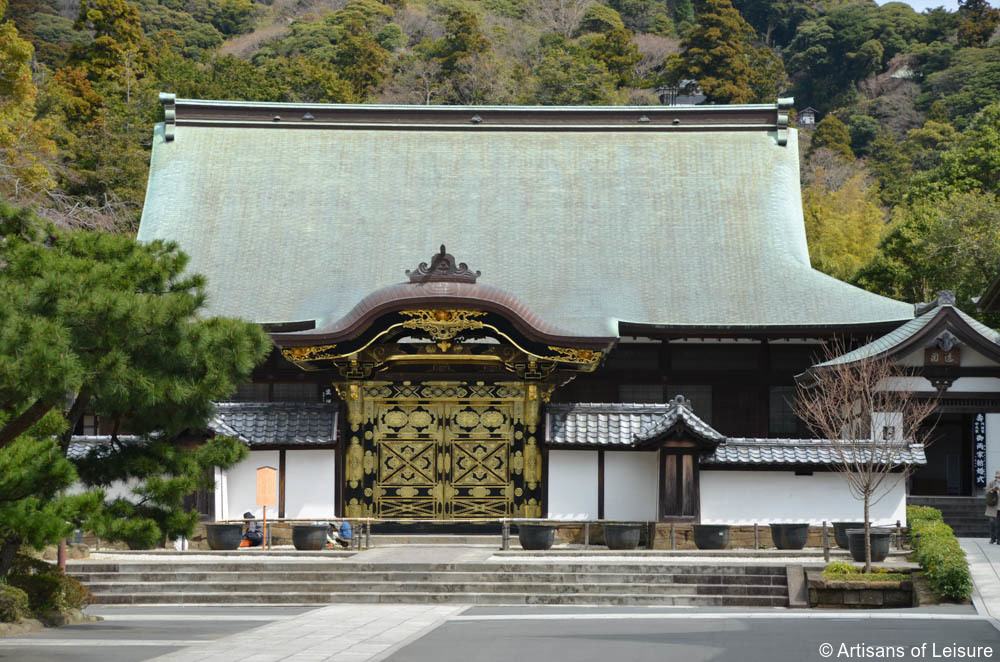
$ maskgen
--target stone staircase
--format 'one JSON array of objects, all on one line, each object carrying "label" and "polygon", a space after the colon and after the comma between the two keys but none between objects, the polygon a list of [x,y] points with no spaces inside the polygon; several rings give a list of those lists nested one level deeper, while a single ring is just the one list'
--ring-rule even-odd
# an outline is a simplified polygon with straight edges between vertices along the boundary
[{"label": "stone staircase", "polygon": [[787,573],[783,565],[624,564],[609,562],[574,563],[570,561],[465,563],[367,563],[352,561],[281,560],[229,562],[222,560],[203,562],[170,561],[104,562],[98,561],[69,563],[68,572],[81,581],[94,593],[98,604],[229,604],[448,603],[486,605],[626,605],[788,607]]},{"label": "stone staircase", "polygon": [[939,509],[942,513],[945,523],[952,527],[957,537],[988,537],[988,521],[984,515],[985,507],[985,499],[981,497],[967,497],[945,496],[934,497],[908,496],[907,505],[928,506]]}]

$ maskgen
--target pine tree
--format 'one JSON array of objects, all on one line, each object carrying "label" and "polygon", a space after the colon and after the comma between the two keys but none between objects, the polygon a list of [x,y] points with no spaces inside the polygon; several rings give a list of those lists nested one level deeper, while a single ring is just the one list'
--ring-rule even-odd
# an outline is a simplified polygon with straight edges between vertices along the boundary
[{"label": "pine tree", "polygon": [[[40,549],[65,537],[77,526],[81,525],[98,511],[103,494],[97,491],[67,496],[62,492],[76,481],[77,473],[72,463],[64,458],[54,437],[66,424],[54,411],[34,426],[32,433],[20,436],[12,443],[0,450],[0,525],[0,579],[8,574],[18,551],[25,545]],[[5,415],[0,411],[0,424]]]},{"label": "pine tree", "polygon": [[175,435],[182,430],[201,426],[211,413],[212,401],[228,396],[266,354],[270,342],[258,326],[238,320],[197,317],[206,299],[204,277],[184,274],[188,258],[171,242],[136,243],[130,237],[94,232],[65,232],[39,222],[30,212],[1,205],[0,210],[0,352],[0,409],[11,417],[0,429],[0,448],[27,430],[53,408],[60,412],[70,396],[66,416],[69,426],[62,439],[65,450],[73,427],[85,411],[91,411],[137,434]]},{"label": "pine tree", "polygon": [[783,85],[784,71],[776,57],[766,54],[770,49],[754,46],[755,34],[752,28],[733,7],[730,0],[696,0],[697,23],[682,41],[683,53],[671,57],[667,62],[668,82],[676,85],[685,80],[692,81],[685,86],[688,94],[699,88],[705,96],[707,103],[745,103],[773,101],[773,92]]}]

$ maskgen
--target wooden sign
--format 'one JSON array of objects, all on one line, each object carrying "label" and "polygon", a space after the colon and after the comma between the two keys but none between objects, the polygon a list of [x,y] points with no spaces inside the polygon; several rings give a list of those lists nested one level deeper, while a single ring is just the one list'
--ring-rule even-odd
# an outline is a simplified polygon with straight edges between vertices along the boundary
[{"label": "wooden sign", "polygon": [[929,348],[925,349],[924,365],[929,366],[954,367],[960,366],[960,347],[953,347],[947,351],[937,348]]},{"label": "wooden sign", "polygon": [[277,469],[273,467],[265,466],[257,469],[257,490],[256,505],[261,506],[276,505],[277,485]]}]

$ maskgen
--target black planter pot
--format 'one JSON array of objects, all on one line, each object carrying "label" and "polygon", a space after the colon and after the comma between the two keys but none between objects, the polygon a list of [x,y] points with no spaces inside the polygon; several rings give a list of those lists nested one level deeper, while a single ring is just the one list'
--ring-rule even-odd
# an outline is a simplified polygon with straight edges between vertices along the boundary
[{"label": "black planter pot", "polygon": [[730,538],[730,525],[693,524],[694,536],[694,543],[698,549],[707,550],[715,550],[724,549],[728,546]]},{"label": "black planter pot", "polygon": [[206,524],[206,540],[211,550],[234,550],[239,548],[242,538],[243,525],[237,523],[233,524],[221,523],[216,524]]},{"label": "black planter pot", "polygon": [[809,523],[783,523],[781,524],[770,524],[771,537],[777,549],[790,550],[798,550],[804,548],[808,539],[808,535]]},{"label": "black planter pot", "polygon": [[518,539],[523,550],[547,550],[552,547],[554,540],[555,526],[542,524],[518,524]]},{"label": "black planter pot", "polygon": [[850,529],[864,528],[864,522],[832,522],[834,536],[837,546],[842,549],[849,549],[849,543],[846,531]]},{"label": "black planter pot", "polygon": [[329,526],[325,525],[294,525],[292,528],[292,539],[295,549],[312,551],[325,549],[326,539]]},{"label": "black planter pot", "polygon": [[[889,553],[891,538],[893,531],[889,529],[871,527],[870,531],[871,545],[871,562],[880,562],[885,560]],[[846,533],[849,541],[849,547],[852,558],[858,562],[865,562],[864,528],[848,529]]]},{"label": "black planter pot", "polygon": [[642,524],[606,524],[604,527],[604,535],[605,543],[609,549],[616,550],[629,550],[636,549],[639,544],[643,526]]}]

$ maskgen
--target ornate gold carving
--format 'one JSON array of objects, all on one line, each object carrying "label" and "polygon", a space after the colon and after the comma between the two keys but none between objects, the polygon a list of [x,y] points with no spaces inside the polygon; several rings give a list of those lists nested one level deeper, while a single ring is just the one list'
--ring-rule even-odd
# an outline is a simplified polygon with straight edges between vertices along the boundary
[{"label": "ornate gold carving", "polygon": [[334,358],[336,355],[331,352],[336,346],[335,344],[297,347],[290,347],[282,349],[282,353],[287,360],[294,362],[300,362],[327,359]]},{"label": "ornate gold carving", "polygon": [[364,472],[363,467],[363,451],[355,436],[346,452],[345,473],[345,480],[353,487],[357,487],[363,479]]},{"label": "ornate gold carving", "polygon": [[405,321],[400,325],[404,328],[425,331],[434,341],[444,341],[452,339],[463,331],[481,329],[485,326],[483,322],[473,318],[485,316],[484,311],[434,309],[432,310],[421,310],[401,311],[401,314],[412,318]]},{"label": "ornate gold carving", "polygon": [[560,362],[573,363],[596,367],[599,363],[604,353],[597,350],[569,348],[553,346],[547,348],[557,353],[559,357],[545,357],[550,360]]}]

